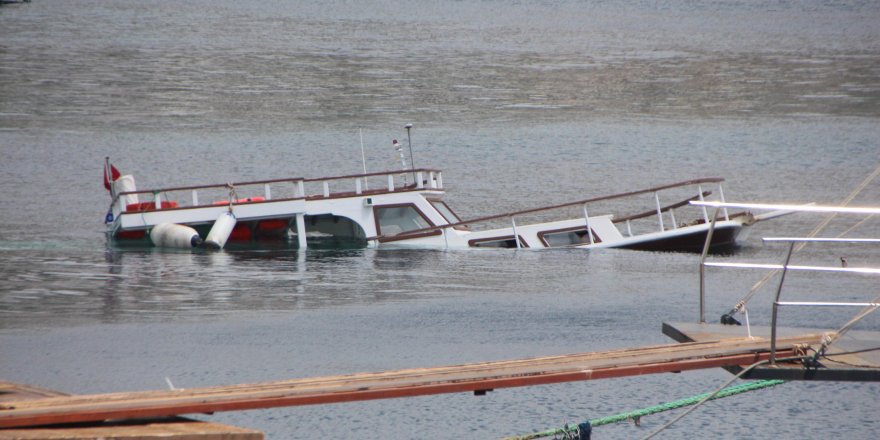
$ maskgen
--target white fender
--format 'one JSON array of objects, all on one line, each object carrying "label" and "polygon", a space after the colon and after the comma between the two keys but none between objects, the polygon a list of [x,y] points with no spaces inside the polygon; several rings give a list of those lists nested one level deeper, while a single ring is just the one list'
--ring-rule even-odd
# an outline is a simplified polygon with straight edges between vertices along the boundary
[{"label": "white fender", "polygon": [[183,225],[168,223],[164,223],[154,226],[150,232],[150,238],[155,246],[162,247],[190,248],[199,246],[202,242],[198,234],[193,228]]},{"label": "white fender", "polygon": [[222,249],[233,230],[237,222],[236,218],[232,212],[227,211],[220,215],[216,220],[205,241],[205,244],[209,247],[217,249]]}]

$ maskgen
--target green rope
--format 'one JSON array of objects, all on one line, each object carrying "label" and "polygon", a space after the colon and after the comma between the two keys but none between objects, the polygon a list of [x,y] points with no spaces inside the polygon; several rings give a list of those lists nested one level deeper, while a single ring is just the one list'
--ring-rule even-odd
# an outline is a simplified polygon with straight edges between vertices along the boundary
[{"label": "green rope", "polygon": [[[641,417],[696,404],[713,393],[704,393],[699,395],[624,413],[588,421],[592,427],[630,420],[637,420]],[[783,384],[784,380],[760,380],[726,388],[708,400],[712,400]],[[569,424],[559,428],[553,428],[543,431],[519,436],[507,437],[502,440],[528,440],[575,432],[578,428],[578,424]]]}]

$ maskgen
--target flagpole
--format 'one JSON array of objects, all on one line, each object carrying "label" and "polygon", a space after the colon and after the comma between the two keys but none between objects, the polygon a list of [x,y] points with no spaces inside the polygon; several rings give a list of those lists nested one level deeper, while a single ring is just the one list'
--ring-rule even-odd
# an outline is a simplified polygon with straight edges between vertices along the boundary
[{"label": "flagpole", "polygon": [[115,199],[115,183],[112,177],[112,171],[110,163],[109,156],[105,156],[104,171],[104,176],[110,187],[109,189],[111,194],[111,199]]},{"label": "flagpole", "polygon": [[[364,144],[362,130],[363,129],[359,128],[360,144],[361,151],[362,155],[362,159],[363,171],[364,175],[368,174],[367,173],[365,158]],[[364,181],[365,189],[369,189],[368,186],[368,181],[366,176],[365,175],[364,177]]]}]

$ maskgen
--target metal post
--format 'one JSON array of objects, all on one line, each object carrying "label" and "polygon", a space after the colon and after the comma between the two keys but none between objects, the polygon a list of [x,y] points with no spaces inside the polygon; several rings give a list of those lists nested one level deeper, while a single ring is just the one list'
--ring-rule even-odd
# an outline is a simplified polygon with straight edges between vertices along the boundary
[{"label": "metal post", "polygon": [[[718,189],[721,203],[725,203],[725,200],[722,186],[719,183]],[[725,220],[730,220],[728,211],[726,207],[723,210]]]},{"label": "metal post", "polygon": [[110,189],[111,200],[115,200],[117,194],[116,193],[115,181],[112,175],[112,166],[110,162],[109,156],[105,156],[104,173],[108,183],[109,183]]},{"label": "metal post", "polygon": [[700,263],[700,298],[699,302],[700,308],[700,312],[699,323],[706,323],[705,316],[705,262],[710,246],[716,224],[716,220],[718,213],[718,208],[716,208],[713,214],[709,229],[707,232],[707,236],[701,256]]},{"label": "metal post", "polygon": [[394,179],[392,174],[390,174],[387,176],[388,180],[388,190],[389,192],[393,192],[394,190]]},{"label": "metal post", "polygon": [[515,217],[511,216],[512,228],[514,238],[517,250],[521,248],[521,245],[519,239],[515,221]]},{"label": "metal post", "polygon": [[414,163],[414,159],[411,141],[411,136],[410,132],[413,125],[412,123],[409,123],[405,125],[405,129],[407,130],[408,142],[410,153],[410,159],[411,169],[414,170],[415,168]]},{"label": "metal post", "polygon": [[157,210],[162,208],[161,201],[161,194],[157,192],[155,193],[154,194],[154,205]]},{"label": "metal post", "polygon": [[[701,206],[705,223],[709,223],[708,213],[707,208],[706,206]],[[701,185],[698,185],[698,197],[701,202],[705,201],[704,199],[702,187]]]},{"label": "metal post", "polygon": [[660,204],[659,197],[658,193],[655,192],[654,194],[656,205],[657,213],[659,221],[660,229],[661,232],[665,230],[662,216],[662,212]]},{"label": "metal post", "polygon": [[199,204],[198,193],[196,190],[192,190],[192,205],[194,206],[198,206]]},{"label": "metal post", "polygon": [[783,268],[779,284],[777,288],[772,310],[771,327],[771,342],[770,365],[775,365],[776,357],[776,345],[777,319],[778,309],[781,292],[787,271],[794,248],[795,243],[793,241],[789,246],[789,248]]},{"label": "metal post", "polygon": [[267,200],[271,200],[271,189],[270,184],[266,183],[268,184],[264,184],[264,188],[265,198]]},{"label": "metal post", "polygon": [[297,197],[305,197],[304,186],[304,181],[300,179],[297,183]]},{"label": "metal post", "polygon": [[416,186],[419,190],[424,188],[423,177],[423,173],[421,172],[417,172],[416,175]]},{"label": "metal post", "polygon": [[362,192],[361,184],[361,180],[358,178],[359,179],[355,179],[355,189],[356,194],[360,195]]},{"label": "metal post", "polygon": [[[365,157],[363,137],[362,133],[362,129],[359,128],[360,144],[362,155],[363,173],[367,175],[367,171]],[[369,189],[366,175],[362,178],[364,179],[364,184],[367,190]]]},{"label": "metal post", "polygon": [[327,199],[330,195],[329,183],[328,181],[324,181],[323,184],[323,196]]},{"label": "metal post", "polygon": [[744,305],[742,308],[746,323],[747,335],[750,340],[752,337],[750,326],[750,322],[747,308]]},{"label": "metal post", "polygon": [[297,229],[298,245],[299,249],[303,250],[307,248],[307,241],[305,223],[305,217],[304,213],[297,213],[296,218]]},{"label": "metal post", "polygon": [[594,238],[592,231],[588,214],[587,206],[585,203],[583,206],[583,211],[587,230],[589,241],[591,245],[595,243]]}]

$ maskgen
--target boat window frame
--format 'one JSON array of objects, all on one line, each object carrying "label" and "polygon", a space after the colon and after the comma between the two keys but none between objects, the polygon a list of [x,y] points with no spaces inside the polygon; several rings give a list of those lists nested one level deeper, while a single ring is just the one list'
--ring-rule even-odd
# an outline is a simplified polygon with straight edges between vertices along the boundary
[{"label": "boat window frame", "polygon": [[[556,247],[566,247],[564,246],[551,246],[545,237],[545,235],[550,234],[572,232],[584,230],[584,232],[589,234],[586,229],[586,225],[577,226],[557,229],[540,231],[537,234],[538,238],[544,245],[544,246],[549,248]],[[597,244],[602,242],[602,240],[596,232],[594,228],[590,228],[593,238],[593,244]],[[591,244],[589,241],[589,237],[587,237],[587,242],[576,244],[573,243],[568,246],[578,246]]]},{"label": "boat window frame", "polygon": [[[498,242],[512,240],[516,238],[512,235],[507,235],[505,236],[498,236],[475,239],[468,240],[468,246],[473,248],[498,249],[514,249],[517,247],[515,245],[509,248],[507,247],[486,247],[478,246],[479,243],[498,241]],[[523,239],[522,235],[518,235],[519,243],[521,248],[529,248],[528,243]]]},{"label": "boat window frame", "polygon": [[[439,198],[425,198],[429,203],[448,223],[458,223],[462,221],[460,217],[445,201]],[[452,219],[448,218],[444,213],[444,212],[437,208],[435,204],[439,204],[443,205],[448,212],[455,218]]]},{"label": "boat window frame", "polygon": [[[436,226],[415,203],[409,202],[407,203],[402,203],[378,205],[373,205],[373,216],[375,228],[376,228],[377,236],[381,236],[383,235],[379,219],[378,210],[385,208],[397,208],[412,207],[419,216],[430,226],[427,227],[434,227]],[[389,237],[397,236],[408,233],[408,231],[402,231],[393,235],[389,235]],[[414,230],[425,229],[423,228],[416,228]]]}]

